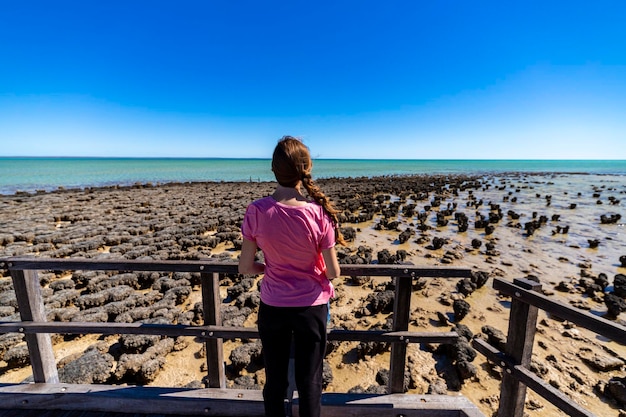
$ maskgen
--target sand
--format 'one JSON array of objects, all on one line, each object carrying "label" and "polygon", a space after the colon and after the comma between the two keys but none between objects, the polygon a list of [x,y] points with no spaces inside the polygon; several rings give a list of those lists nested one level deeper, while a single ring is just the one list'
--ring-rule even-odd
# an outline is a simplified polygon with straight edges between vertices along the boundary
[{"label": "sand", "polygon": [[[604,317],[607,310],[600,294],[594,298],[582,293],[580,277],[606,274],[611,284],[616,273],[626,273],[618,258],[626,254],[623,218],[611,224],[601,224],[600,215],[624,215],[626,177],[610,176],[511,173],[484,177],[394,177],[371,179],[334,179],[319,182],[339,206],[356,216],[368,212],[375,196],[381,196],[379,207],[400,207],[388,219],[398,221],[397,228],[379,230],[384,209],[358,222],[346,220],[341,226],[354,228],[356,235],[346,248],[338,248],[342,257],[355,255],[359,247],[371,248],[375,263],[378,252],[387,249],[391,254],[406,251],[404,262],[427,267],[447,266],[472,268],[509,281],[534,274],[541,282],[544,294]],[[201,183],[78,190],[0,197],[0,257],[31,254],[42,256],[149,256],[156,259],[191,259],[216,258],[237,261],[237,241],[225,239],[214,248],[201,245],[181,247],[181,233],[208,238],[236,230],[248,202],[271,192],[272,183]],[[626,348],[578,327],[549,318],[540,311],[533,361],[541,377],[598,416],[618,416],[620,404],[603,394],[604,386],[613,377],[625,377],[624,366],[608,371],[598,371],[584,361],[594,355],[620,360],[626,357]],[[377,371],[388,368],[389,352],[359,359],[355,343],[343,343],[327,357],[334,376],[326,392],[345,392],[359,385],[364,389],[377,384]],[[459,296],[453,280],[434,279],[412,296],[412,331],[449,331],[454,323],[440,323],[440,314],[455,320],[449,300]],[[355,313],[366,305],[365,298],[389,279],[378,278],[362,286],[351,285],[345,277],[335,281],[338,297],[333,301],[331,326],[366,328],[384,324],[389,314],[380,313],[356,319]],[[509,301],[491,288],[491,278],[487,285],[467,297],[471,313],[460,321],[477,336],[486,324],[507,333]],[[170,353],[164,366],[150,385],[163,386],[183,386],[206,375],[201,345],[190,339],[186,348]],[[478,374],[464,382],[458,391],[448,383],[448,394],[460,393],[472,400],[487,416],[497,410],[500,371],[479,354],[473,362]],[[414,393],[425,393],[430,385],[447,379],[445,361],[431,346],[410,345],[408,355]],[[62,362],[100,340],[113,345],[117,338],[91,336],[55,343],[56,358]],[[121,250],[125,240],[115,236],[146,237],[169,232],[176,244],[154,244],[154,249],[143,249],[141,244]],[[560,416],[565,415],[529,390],[526,403],[528,416]],[[460,232],[454,216],[447,216],[448,224],[437,226],[436,214],[449,207],[469,217],[468,231]],[[29,368],[9,369],[6,362],[0,360],[0,382],[21,382],[31,374]],[[487,217],[499,209],[503,215],[490,234],[474,227],[477,213]],[[548,220],[529,236],[523,225],[544,215]],[[200,299],[199,286],[179,308],[190,308]],[[263,384],[263,371],[250,368],[247,373],[259,384]],[[436,250],[431,247],[434,236],[446,240],[442,248]],[[408,229],[414,232],[406,242],[400,244],[399,233]],[[224,358],[239,344],[226,341]],[[414,214],[404,216],[402,209],[415,203]],[[244,324],[254,326],[256,317],[253,312]],[[427,213],[421,227],[417,214]],[[471,246],[474,239],[482,241],[479,248]],[[623,324],[624,312],[615,321]],[[508,212],[520,215],[516,221]],[[597,248],[588,241],[598,240]],[[226,286],[221,294],[227,300]]]}]

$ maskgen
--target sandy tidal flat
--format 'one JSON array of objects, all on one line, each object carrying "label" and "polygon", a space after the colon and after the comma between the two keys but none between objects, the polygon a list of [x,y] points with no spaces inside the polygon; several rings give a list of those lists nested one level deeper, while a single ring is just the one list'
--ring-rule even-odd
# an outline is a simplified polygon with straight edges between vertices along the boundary
[{"label": "sandy tidal flat", "polygon": [[[607,317],[604,295],[613,291],[614,276],[626,273],[619,259],[626,254],[625,221],[626,177],[613,176],[514,173],[483,177],[393,177],[321,180],[320,184],[344,212],[342,226],[354,236],[347,247],[337,247],[342,262],[399,262],[431,267],[443,266],[466,267],[510,281],[532,275],[541,282],[544,294],[602,317]],[[236,261],[241,237],[238,228],[248,202],[271,193],[272,183],[196,183],[75,190],[0,197],[0,256],[83,257],[111,257],[163,259],[214,259]],[[605,392],[609,380],[625,377],[626,348],[582,329],[540,313],[534,350],[533,371],[598,416],[618,416],[622,405]],[[430,279],[412,295],[411,331],[447,331],[460,322],[479,338],[486,324],[506,333],[510,300],[493,291],[490,279],[486,285],[465,297],[456,290],[456,280]],[[477,373],[462,382],[437,346],[410,345],[408,355],[409,392],[426,393],[438,388],[468,396],[487,416],[497,409],[500,369],[479,354],[472,362]],[[341,343],[326,357],[332,374],[325,391],[377,390],[388,364],[389,352],[367,350],[355,343]],[[356,282],[346,277],[335,281],[338,297],[332,302],[332,327],[377,328],[386,326],[389,312],[369,309],[368,295],[391,288],[391,280],[379,278]],[[75,319],[96,313],[85,297],[103,290],[102,282],[112,276],[49,272],[41,274],[48,308],[57,318]],[[176,386],[197,384],[206,373],[201,345],[189,339],[170,344],[134,341],[137,355],[157,346],[166,352],[146,384]],[[162,303],[173,284],[187,281],[189,290],[179,290],[177,301],[163,306],[159,317],[153,310],[145,319],[197,323],[199,287],[193,276],[145,276],[124,284],[143,296],[151,294]],[[88,336],[70,339],[54,337],[60,367],[80,357],[90,345],[111,356],[111,379],[118,374],[122,383],[138,383],[131,371],[122,372],[121,357],[134,344],[115,337]],[[0,346],[0,382],[21,382],[30,375],[29,367],[15,366],[21,341],[10,342],[5,336]],[[235,370],[229,353],[241,343],[226,342],[227,367],[232,383],[263,384],[263,368],[254,364]],[[0,320],[18,319],[9,276],[0,277]],[[559,416],[564,415],[530,390],[527,399],[528,416]],[[222,283],[223,304],[237,305],[233,290],[243,277],[232,277]],[[462,297],[471,306],[468,316],[456,321],[451,302]],[[610,284],[596,293],[585,289],[585,279],[595,279],[604,273]],[[255,326],[256,313],[253,307],[240,324]],[[245,300],[254,300],[255,284],[245,289]],[[467,230],[461,231],[459,213],[467,217]],[[613,365],[598,370],[598,358]],[[624,312],[610,319],[623,324]],[[109,319],[131,318],[107,313]]]}]

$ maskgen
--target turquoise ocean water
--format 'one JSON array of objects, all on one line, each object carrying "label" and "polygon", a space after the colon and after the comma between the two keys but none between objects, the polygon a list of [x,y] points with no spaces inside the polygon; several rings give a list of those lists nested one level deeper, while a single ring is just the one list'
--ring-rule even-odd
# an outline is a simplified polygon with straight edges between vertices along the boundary
[{"label": "turquoise ocean water", "polygon": [[[0,194],[5,195],[21,192],[51,191],[60,188],[77,188],[141,184],[159,184],[175,182],[231,181],[273,181],[269,159],[190,159],[168,158],[62,158],[0,157]],[[391,175],[434,174],[489,174],[507,172],[533,172],[584,173],[626,176],[626,160],[368,160],[320,159],[314,161],[314,178],[345,177],[367,177]]]}]

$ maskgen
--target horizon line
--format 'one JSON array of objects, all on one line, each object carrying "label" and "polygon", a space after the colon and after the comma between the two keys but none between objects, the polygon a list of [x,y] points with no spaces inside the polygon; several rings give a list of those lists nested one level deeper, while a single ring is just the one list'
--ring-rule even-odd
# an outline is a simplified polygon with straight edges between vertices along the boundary
[{"label": "horizon line", "polygon": [[[321,157],[312,157],[313,161],[317,160],[358,161],[626,161],[626,159],[614,158],[351,158],[331,157],[327,158]],[[138,159],[153,160],[157,159],[186,160],[271,160],[271,157],[216,157],[166,156],[57,156],[34,156],[30,155],[2,156],[0,154],[0,159]]]}]

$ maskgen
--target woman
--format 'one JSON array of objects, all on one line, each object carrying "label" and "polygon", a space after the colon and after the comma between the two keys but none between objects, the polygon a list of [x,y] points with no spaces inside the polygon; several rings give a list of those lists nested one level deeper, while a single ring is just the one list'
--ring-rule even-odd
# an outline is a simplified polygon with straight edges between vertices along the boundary
[{"label": "woman", "polygon": [[[336,242],[344,243],[338,227],[337,211],[311,177],[312,162],[308,148],[297,138],[285,136],[278,143],[273,153],[272,170],[278,183],[273,195],[255,201],[248,206],[241,228],[243,241],[238,271],[243,274],[265,274],[260,285],[261,301],[258,317],[258,327],[263,347],[266,375],[266,383],[263,390],[266,417],[285,417],[284,401],[288,385],[288,365],[292,336],[295,344],[295,377],[299,397],[300,415],[304,417],[320,417],[323,361],[326,347],[326,330],[329,300],[335,295],[331,280],[339,276],[340,270],[334,247]],[[265,263],[258,262],[255,258],[257,249],[262,249]],[[304,197],[300,187],[305,188],[312,201]]]}]

